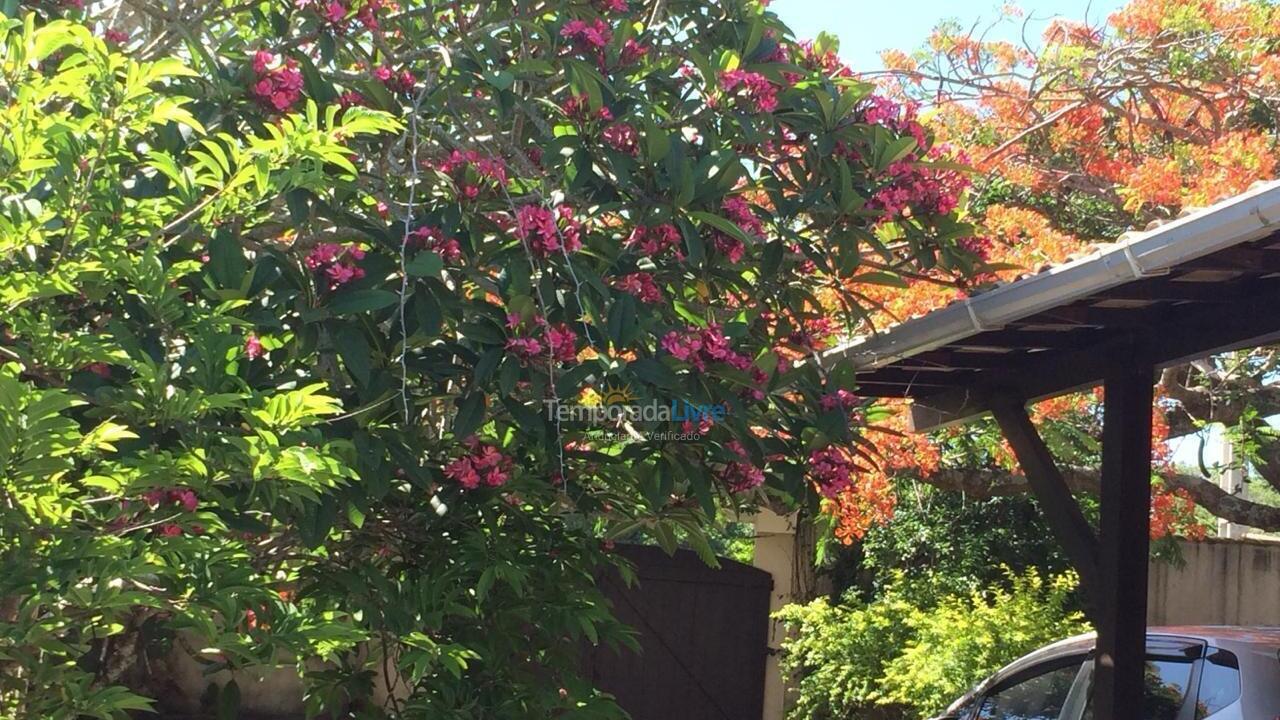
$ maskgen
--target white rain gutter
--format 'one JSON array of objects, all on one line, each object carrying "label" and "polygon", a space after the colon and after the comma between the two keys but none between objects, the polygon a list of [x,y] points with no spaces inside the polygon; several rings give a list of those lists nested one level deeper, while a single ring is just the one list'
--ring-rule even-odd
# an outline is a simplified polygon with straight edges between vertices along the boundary
[{"label": "white rain gutter", "polygon": [[1129,238],[1090,255],[956,303],[877,333],[825,352],[820,359],[826,368],[845,357],[852,358],[857,369],[872,369],[988,331],[1001,329],[1008,324],[1138,279],[1166,274],[1175,266],[1239,244],[1262,238],[1280,228],[1280,180],[1255,186],[1244,193]]}]

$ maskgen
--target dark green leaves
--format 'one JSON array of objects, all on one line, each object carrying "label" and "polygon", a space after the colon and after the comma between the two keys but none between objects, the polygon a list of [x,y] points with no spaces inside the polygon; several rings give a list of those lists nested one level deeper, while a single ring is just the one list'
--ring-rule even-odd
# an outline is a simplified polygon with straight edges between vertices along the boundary
[{"label": "dark green leaves", "polygon": [[327,303],[326,307],[333,315],[354,314],[379,310],[392,306],[398,302],[398,295],[391,291],[380,289],[361,289],[348,291],[338,291],[335,297]]}]

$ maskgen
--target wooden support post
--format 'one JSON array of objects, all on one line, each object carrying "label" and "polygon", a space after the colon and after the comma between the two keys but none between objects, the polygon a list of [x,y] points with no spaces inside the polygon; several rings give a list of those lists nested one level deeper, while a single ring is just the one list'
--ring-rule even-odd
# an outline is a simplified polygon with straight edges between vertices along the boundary
[{"label": "wooden support post", "polygon": [[1079,575],[1086,594],[1096,607],[1099,600],[1098,542],[1094,532],[1069,489],[1050,452],[1028,416],[1024,401],[1010,397],[1001,397],[992,402],[992,412],[1014,452],[1048,523]]},{"label": "wooden support post", "polygon": [[1144,674],[1149,547],[1152,413],[1154,369],[1135,353],[1124,358],[1123,365],[1108,372],[1104,378],[1104,415],[1099,568],[1101,576],[1093,706],[1093,720],[1131,720],[1142,716]]}]

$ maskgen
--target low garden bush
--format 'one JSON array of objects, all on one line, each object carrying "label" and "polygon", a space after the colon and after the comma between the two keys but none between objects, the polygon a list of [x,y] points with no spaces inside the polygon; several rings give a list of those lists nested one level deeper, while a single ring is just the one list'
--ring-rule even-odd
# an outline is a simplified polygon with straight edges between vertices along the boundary
[{"label": "low garden bush", "polygon": [[1069,573],[1045,578],[1033,568],[1020,574],[1008,573],[1004,582],[973,593],[945,595],[932,604],[918,599],[930,595],[912,587],[914,581],[901,574],[873,601],[863,603],[852,598],[835,604],[826,598],[785,608],[777,614],[792,634],[783,642],[782,669],[795,679],[795,705],[789,717],[808,720],[831,720],[870,717],[927,717],[942,710],[972,686],[1007,663],[1044,644],[1088,630],[1082,614],[1072,608],[1076,577]]}]

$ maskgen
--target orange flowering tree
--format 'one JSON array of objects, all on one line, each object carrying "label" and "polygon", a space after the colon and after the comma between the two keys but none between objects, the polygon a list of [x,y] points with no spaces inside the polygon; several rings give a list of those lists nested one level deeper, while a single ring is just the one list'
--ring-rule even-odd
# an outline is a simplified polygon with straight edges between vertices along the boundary
[{"label": "orange flowering tree", "polygon": [[[880,310],[870,319],[881,326],[916,316],[997,281],[1007,281],[1092,250],[1092,244],[1111,242],[1125,232],[1246,190],[1253,183],[1275,177],[1278,162],[1277,125],[1280,114],[1280,10],[1273,3],[1226,0],[1135,0],[1098,25],[1053,21],[1035,47],[988,39],[953,25],[940,26],[917,53],[886,52],[879,80],[894,99],[913,103],[948,154],[976,169],[966,205],[968,217],[984,230],[970,245],[989,265],[969,281],[938,270],[906,281],[906,288],[872,287],[869,298]],[[1169,369],[1162,375],[1156,412],[1153,537],[1204,534],[1195,506],[1237,523],[1268,530],[1280,529],[1280,508],[1222,491],[1211,479],[1216,470],[1206,461],[1193,473],[1179,471],[1168,456],[1164,441],[1222,422],[1244,450],[1243,457],[1269,487],[1280,490],[1280,442],[1264,420],[1280,411],[1280,388],[1265,381],[1277,368],[1276,348],[1263,348]],[[847,494],[831,505],[841,540],[857,539],[878,516],[867,508],[892,508],[891,488],[882,475],[914,478],[981,497],[1025,491],[1027,487],[994,425],[980,423],[921,438],[893,433],[901,419],[884,420],[888,461],[865,488],[868,497]],[[1099,408],[1097,395],[1076,395],[1041,403],[1033,411],[1076,491],[1097,490]]]}]

